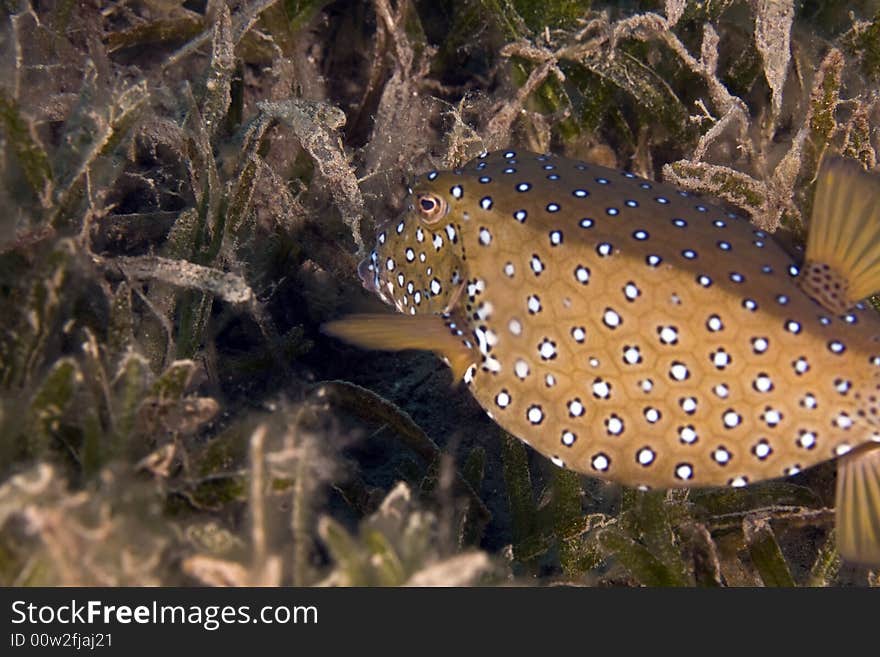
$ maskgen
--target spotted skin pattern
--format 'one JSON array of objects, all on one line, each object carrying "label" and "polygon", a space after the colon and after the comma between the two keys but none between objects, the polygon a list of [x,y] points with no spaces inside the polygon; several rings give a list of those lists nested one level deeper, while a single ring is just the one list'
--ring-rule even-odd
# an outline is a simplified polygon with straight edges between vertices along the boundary
[{"label": "spotted skin pattern", "polygon": [[443,313],[448,328],[472,354],[473,365],[464,376],[474,396],[496,422],[560,466],[629,485],[646,487],[737,486],[795,473],[876,438],[880,320],[862,304],[836,315],[823,307],[793,260],[765,233],[713,203],[680,190],[622,172],[554,156],[504,151],[489,154],[451,172],[428,172],[413,185],[414,209],[380,236],[376,249],[361,270],[366,285],[406,314]]}]

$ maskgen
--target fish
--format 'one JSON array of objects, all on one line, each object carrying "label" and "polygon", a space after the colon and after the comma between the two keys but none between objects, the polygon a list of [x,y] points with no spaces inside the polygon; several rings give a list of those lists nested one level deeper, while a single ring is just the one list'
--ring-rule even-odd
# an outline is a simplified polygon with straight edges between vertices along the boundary
[{"label": "fish", "polygon": [[562,468],[641,489],[747,485],[788,476],[833,458],[838,463],[836,527],[839,553],[852,562],[880,565],[880,315],[865,300],[880,289],[880,181],[849,159],[825,157],[818,175],[807,243],[800,263],[768,233],[716,201],[629,173],[549,154],[507,150],[485,154],[453,171],[431,170],[413,180],[409,208],[379,230],[375,247],[357,269],[363,286],[399,312],[348,316],[323,325],[324,332],[365,349],[428,349],[442,358],[495,422]]}]

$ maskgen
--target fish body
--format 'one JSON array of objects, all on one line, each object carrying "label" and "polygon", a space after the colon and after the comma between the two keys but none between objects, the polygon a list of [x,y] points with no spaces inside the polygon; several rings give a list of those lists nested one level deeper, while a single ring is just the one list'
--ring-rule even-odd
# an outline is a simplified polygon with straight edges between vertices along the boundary
[{"label": "fish body", "polygon": [[[456,170],[423,174],[413,185],[413,208],[380,233],[376,248],[359,270],[366,286],[402,312],[422,321],[404,346],[430,348],[444,356],[493,420],[562,467],[638,487],[737,486],[796,473],[815,464],[877,443],[880,360],[880,317],[851,294],[876,282],[856,279],[851,263],[809,259],[801,266],[766,233],[714,202],[632,174],[550,155],[504,151],[485,155]],[[337,325],[335,333],[366,346],[391,348],[400,328],[380,339],[362,339]]]}]

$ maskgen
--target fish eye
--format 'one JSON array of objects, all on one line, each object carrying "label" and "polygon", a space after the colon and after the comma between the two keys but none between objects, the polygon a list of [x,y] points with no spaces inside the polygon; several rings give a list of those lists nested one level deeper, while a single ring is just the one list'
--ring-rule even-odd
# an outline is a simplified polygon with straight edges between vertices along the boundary
[{"label": "fish eye", "polygon": [[447,208],[445,201],[441,198],[433,194],[427,193],[423,193],[418,196],[417,201],[417,208],[422,218],[425,222],[430,224],[436,222],[445,215]]}]

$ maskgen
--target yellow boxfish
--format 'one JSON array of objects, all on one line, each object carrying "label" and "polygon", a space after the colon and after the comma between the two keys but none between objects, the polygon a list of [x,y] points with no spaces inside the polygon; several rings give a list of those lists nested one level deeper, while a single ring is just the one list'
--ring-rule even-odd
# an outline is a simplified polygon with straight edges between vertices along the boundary
[{"label": "yellow boxfish", "polygon": [[509,150],[486,154],[454,171],[429,171],[414,182],[410,209],[380,232],[375,249],[358,269],[363,284],[403,314],[351,316],[325,325],[326,332],[362,347],[391,350],[425,348],[443,357],[494,421],[563,468],[637,487],[738,486],[793,474],[827,459],[838,458],[837,537],[840,554],[856,562],[880,565],[880,316],[862,300],[880,290],[880,182],[852,161],[827,158],[819,173],[804,262],[798,265],[768,234],[713,202],[635,175],[556,156]]}]

